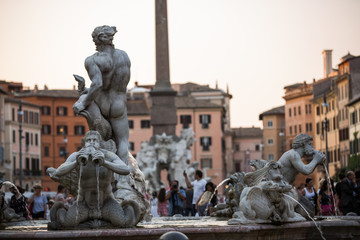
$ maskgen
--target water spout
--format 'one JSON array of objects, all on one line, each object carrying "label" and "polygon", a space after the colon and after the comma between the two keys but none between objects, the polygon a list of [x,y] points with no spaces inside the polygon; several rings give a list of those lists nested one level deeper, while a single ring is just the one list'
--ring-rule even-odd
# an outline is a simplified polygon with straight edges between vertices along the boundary
[{"label": "water spout", "polygon": [[[228,178],[224,180],[217,185],[214,191],[211,196],[208,200],[207,205],[205,210],[205,214],[207,214],[208,208],[211,200],[214,196],[216,193],[218,188],[224,184],[226,182],[230,180],[230,178]],[[206,189],[205,190],[206,192]]]},{"label": "water spout", "polygon": [[78,208],[80,196],[81,188],[81,177],[83,169],[83,165],[80,165],[79,175],[78,182],[78,190],[77,194],[76,207],[76,221],[77,223],[78,213]]},{"label": "water spout", "polygon": [[324,236],[323,237],[323,232],[322,232],[320,227],[317,224],[315,220],[311,217],[309,213],[301,203],[292,197],[286,194],[282,193],[282,195],[287,197],[291,199],[301,206],[303,210],[307,213],[308,217],[313,221],[316,227],[320,233],[322,239],[325,240],[326,240]]},{"label": "water spout", "polygon": [[98,209],[100,212],[100,196],[99,181],[99,164],[96,164],[96,170],[97,186],[97,201]]},{"label": "water spout", "polygon": [[324,168],[326,173],[326,178],[328,186],[329,190],[330,188],[332,198],[333,206],[334,206],[335,216],[337,216],[337,214],[335,202],[335,198],[331,183],[330,177],[328,171],[328,170],[325,163],[323,163]]}]

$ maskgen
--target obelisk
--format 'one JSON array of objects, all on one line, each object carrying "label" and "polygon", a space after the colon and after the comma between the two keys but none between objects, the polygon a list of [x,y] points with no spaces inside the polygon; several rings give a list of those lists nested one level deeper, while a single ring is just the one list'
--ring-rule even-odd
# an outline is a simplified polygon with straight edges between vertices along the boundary
[{"label": "obelisk", "polygon": [[154,87],[150,93],[152,101],[151,114],[151,124],[153,127],[153,135],[160,135],[165,132],[167,136],[176,134],[175,130],[177,122],[175,100],[176,92],[172,89],[170,81],[169,60],[168,35],[167,12],[167,0],[155,0],[156,35],[156,82]]}]

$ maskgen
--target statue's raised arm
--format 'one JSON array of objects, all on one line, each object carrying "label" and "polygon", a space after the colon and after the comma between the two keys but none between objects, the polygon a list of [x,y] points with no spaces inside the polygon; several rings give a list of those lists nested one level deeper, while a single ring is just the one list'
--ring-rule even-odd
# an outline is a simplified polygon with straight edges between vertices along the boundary
[{"label": "statue's raised arm", "polygon": [[[307,175],[311,174],[314,170],[316,166],[323,163],[326,158],[324,154],[318,151],[313,148],[312,143],[313,138],[306,134],[300,134],[295,137],[292,145],[292,149],[284,153],[278,161],[283,167],[282,172],[283,172],[284,180],[291,184],[294,182],[297,174],[300,173]],[[304,164],[302,160],[303,156],[313,156],[313,159],[308,164]]]}]

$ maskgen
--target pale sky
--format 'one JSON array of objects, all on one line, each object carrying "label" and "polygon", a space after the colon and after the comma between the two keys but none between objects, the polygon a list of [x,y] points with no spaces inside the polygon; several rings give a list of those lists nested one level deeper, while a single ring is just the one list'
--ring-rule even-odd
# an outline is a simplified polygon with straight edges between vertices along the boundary
[{"label": "pale sky", "polygon": [[[333,49],[333,67],[337,68],[340,58],[349,51],[354,55],[360,55],[360,1],[356,0],[212,0],[168,0],[169,51],[170,55],[170,75],[172,83],[180,83],[193,82],[214,87],[217,80],[219,88],[226,90],[227,84],[233,97],[231,101],[231,127],[263,126],[258,119],[260,113],[283,104],[284,86],[304,81],[311,82],[313,78],[318,79],[323,77],[322,50]],[[136,80],[141,84],[155,84],[155,25],[154,0],[0,0],[0,80],[20,82],[32,89],[36,83],[42,90],[45,84],[51,89],[71,89],[75,83],[72,74],[84,76],[89,86],[90,82],[84,67],[84,59],[95,52],[95,48],[90,35],[95,27],[103,25],[116,26],[118,31],[114,40],[115,47],[126,51],[132,63],[132,75],[128,88],[133,87]]]}]

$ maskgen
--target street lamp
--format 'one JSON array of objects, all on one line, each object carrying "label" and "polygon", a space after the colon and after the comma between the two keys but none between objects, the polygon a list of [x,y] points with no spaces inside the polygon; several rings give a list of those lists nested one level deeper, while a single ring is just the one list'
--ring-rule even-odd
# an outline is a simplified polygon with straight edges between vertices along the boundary
[{"label": "street lamp", "polygon": [[328,130],[329,120],[327,118],[328,104],[326,98],[326,92],[324,95],[324,101],[322,105],[322,106],[326,108],[325,111],[325,120],[324,124],[325,134],[326,153],[326,165],[328,172],[329,170],[329,160],[328,143]]},{"label": "street lamp", "polygon": [[63,135],[64,149],[63,155],[66,161],[67,157],[67,153],[68,153],[66,149],[67,143],[68,139],[67,141],[66,134],[66,132],[64,127],[63,126],[60,130],[60,131]]},{"label": "street lamp", "polygon": [[19,130],[19,164],[20,169],[19,180],[19,184],[22,188],[22,179],[23,175],[22,162],[22,137],[23,139],[22,132],[22,118],[23,114],[22,107],[22,102],[20,101],[18,110],[18,114]]}]

